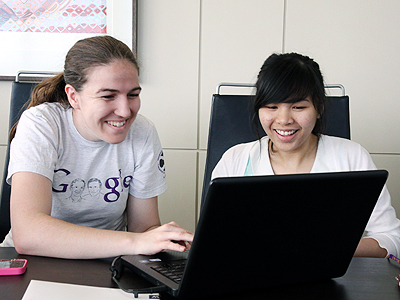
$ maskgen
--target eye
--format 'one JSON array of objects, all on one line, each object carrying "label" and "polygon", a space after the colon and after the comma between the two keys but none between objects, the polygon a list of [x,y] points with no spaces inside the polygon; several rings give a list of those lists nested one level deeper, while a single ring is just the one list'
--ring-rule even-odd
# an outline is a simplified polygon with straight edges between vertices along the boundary
[{"label": "eye", "polygon": [[294,103],[292,107],[294,111],[295,110],[303,110],[308,108],[309,106],[310,108],[310,103],[307,101],[299,101],[301,102]]},{"label": "eye", "polygon": [[306,108],[305,106],[293,106],[293,109],[296,110],[302,110]]},{"label": "eye", "polygon": [[105,100],[112,100],[116,97],[115,96],[114,94],[105,94],[107,95],[102,95],[101,98]]},{"label": "eye", "polygon": [[275,105],[266,105],[265,108],[272,110],[277,109],[277,106]]},{"label": "eye", "polygon": [[132,93],[128,94],[128,98],[137,98],[139,95],[139,93],[135,92],[137,93]]},{"label": "eye", "polygon": [[137,99],[135,98],[139,97],[140,91],[141,93],[141,89],[142,88],[138,87],[136,88],[135,88],[131,90],[127,93],[127,97],[130,99]]}]

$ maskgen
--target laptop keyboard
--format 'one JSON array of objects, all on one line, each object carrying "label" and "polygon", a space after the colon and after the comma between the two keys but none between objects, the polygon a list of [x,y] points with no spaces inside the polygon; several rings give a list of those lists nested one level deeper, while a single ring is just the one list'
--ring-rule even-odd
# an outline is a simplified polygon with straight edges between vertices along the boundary
[{"label": "laptop keyboard", "polygon": [[171,280],[179,284],[182,278],[183,272],[186,264],[186,260],[184,261],[180,261],[170,262],[165,264],[161,264],[156,266],[152,266],[151,268],[165,276]]}]

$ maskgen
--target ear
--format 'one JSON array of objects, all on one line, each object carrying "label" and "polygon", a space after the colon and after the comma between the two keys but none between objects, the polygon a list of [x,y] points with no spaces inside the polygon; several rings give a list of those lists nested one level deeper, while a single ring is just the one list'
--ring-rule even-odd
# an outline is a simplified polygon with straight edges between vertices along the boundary
[{"label": "ear", "polygon": [[73,86],[69,84],[68,83],[65,87],[65,92],[68,98],[68,100],[71,106],[75,109],[79,109],[79,94]]}]

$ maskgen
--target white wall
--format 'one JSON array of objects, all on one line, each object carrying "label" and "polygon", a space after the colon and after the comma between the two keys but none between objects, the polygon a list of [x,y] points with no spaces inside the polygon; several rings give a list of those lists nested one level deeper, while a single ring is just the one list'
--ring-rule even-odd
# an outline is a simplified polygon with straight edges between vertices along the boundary
[{"label": "white wall", "polygon": [[[140,82],[143,88],[141,113],[147,116],[156,124],[165,152],[169,190],[160,197],[160,209],[163,222],[174,220],[191,230],[195,228],[202,183],[211,99],[217,85],[222,82],[254,83],[261,64],[273,52],[284,52],[297,51],[315,58],[320,65],[327,83],[340,83],[344,85],[351,101],[351,115],[352,139],[362,144],[371,153],[378,168],[388,169],[390,173],[388,184],[395,208],[400,212],[400,135],[397,131],[397,122],[400,105],[396,88],[400,78],[400,56],[397,52],[400,46],[400,21],[396,15],[400,8],[400,2],[396,0],[373,1],[319,0],[168,0],[139,0],[138,37],[138,59],[141,66]],[[0,159],[4,154],[8,121],[7,114],[11,83],[0,81],[0,99],[3,107],[0,114]]]},{"label": "white wall", "polygon": [[390,0],[377,1],[373,0],[357,1],[338,0],[332,1],[309,0],[305,1],[297,0],[287,0],[286,19],[286,26],[284,48],[285,52],[298,51],[314,57],[321,67],[327,82],[343,84],[350,98],[351,112],[351,130],[352,140],[360,143],[370,152],[378,168],[386,168],[389,172],[388,187],[392,197],[392,202],[399,217],[400,209],[400,133],[396,130],[400,107],[400,100],[397,86],[400,81],[400,56],[398,51],[400,44],[400,20],[397,15],[400,8],[400,1]]}]

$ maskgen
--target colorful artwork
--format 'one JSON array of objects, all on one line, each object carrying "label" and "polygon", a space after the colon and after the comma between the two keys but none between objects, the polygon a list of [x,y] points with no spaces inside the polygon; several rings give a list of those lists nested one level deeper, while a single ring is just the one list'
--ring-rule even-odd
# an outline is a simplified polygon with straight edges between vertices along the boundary
[{"label": "colorful artwork", "polygon": [[0,0],[0,31],[17,32],[65,33],[107,33],[107,8],[106,4],[107,0],[16,0],[10,1],[4,0]]}]

